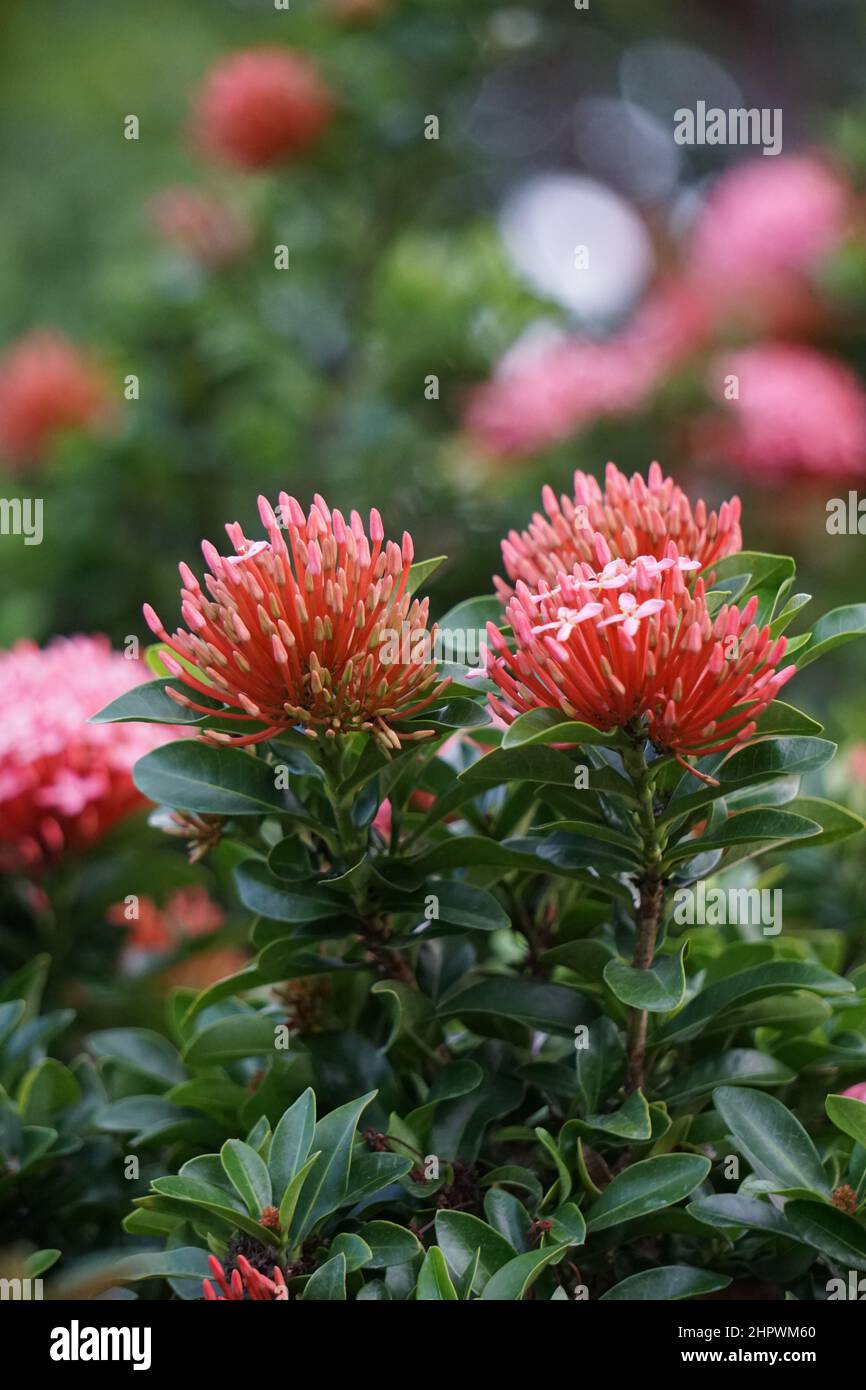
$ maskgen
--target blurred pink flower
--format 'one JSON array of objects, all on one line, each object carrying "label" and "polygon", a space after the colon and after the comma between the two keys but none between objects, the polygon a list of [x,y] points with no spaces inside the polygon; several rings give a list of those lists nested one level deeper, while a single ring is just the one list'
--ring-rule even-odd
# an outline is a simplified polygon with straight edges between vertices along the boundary
[{"label": "blurred pink flower", "polygon": [[245,168],[264,168],[274,166],[302,152],[317,139],[332,117],[334,102],[315,65],[308,57],[278,46],[265,46],[233,53],[219,62],[209,71],[194,97],[192,132],[196,144],[217,161]]},{"label": "blurred pink flower", "polygon": [[38,461],[53,437],[70,428],[95,429],[108,419],[107,388],[100,372],[70,340],[56,330],[36,329],[14,343],[0,361],[0,452],[11,464],[26,467]]},{"label": "blurred pink flower", "polygon": [[474,392],[465,415],[465,426],[486,451],[501,455],[523,455],[575,434],[603,417],[630,413],[640,409],[672,368],[704,341],[705,314],[694,294],[674,281],[652,293],[625,327],[606,341],[572,337],[545,348],[514,351],[503,360],[492,380]]},{"label": "blurred pink flower", "polygon": [[777,330],[810,315],[810,278],[844,237],[852,193],[835,171],[817,158],[804,155],[771,159],[757,158],[729,169],[717,180],[694,224],[686,254],[686,273],[698,293],[722,317],[747,317]]},{"label": "blurred pink flower", "polygon": [[866,1081],[853,1085],[841,1093],[844,1096],[864,1102],[866,1102]]},{"label": "blurred pink flower", "polygon": [[850,775],[858,782],[866,783],[866,742],[858,742],[851,748],[847,758],[847,768]]},{"label": "blurred pink flower", "polygon": [[129,723],[94,725],[85,721],[100,708],[147,677],[143,664],[123,657],[101,635],[53,639],[44,649],[25,641],[0,654],[0,868],[7,871],[38,870],[68,851],[82,850],[100,839],[116,822],[146,803],[132,783],[131,770],[137,758],[178,733],[173,727]]},{"label": "blurred pink flower", "polygon": [[240,259],[251,247],[252,231],[245,218],[215,195],[190,187],[178,186],[163,190],[150,202],[149,209],[154,226],[164,241],[182,254],[211,269],[219,269]]},{"label": "blurred pink flower", "polygon": [[793,474],[862,475],[866,470],[866,393],[856,375],[844,364],[813,349],[790,344],[772,343],[751,346],[715,362],[710,387],[723,398],[725,379],[736,377],[738,399],[722,400],[728,416],[708,423],[704,428],[703,446],[764,479]]}]

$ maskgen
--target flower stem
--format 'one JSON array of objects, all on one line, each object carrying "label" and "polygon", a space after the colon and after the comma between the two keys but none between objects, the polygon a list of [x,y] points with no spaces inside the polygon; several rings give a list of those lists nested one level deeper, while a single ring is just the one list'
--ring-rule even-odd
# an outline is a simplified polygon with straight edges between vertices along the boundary
[{"label": "flower stem", "polygon": [[[632,781],[638,800],[636,819],[641,841],[643,866],[637,881],[639,900],[636,917],[635,943],[632,964],[635,969],[648,971],[652,966],[664,899],[664,882],[661,871],[664,843],[656,819],[653,794],[654,770],[647,763],[644,750],[645,737],[641,729],[634,729],[632,746],[623,754],[624,766]],[[625,1089],[630,1093],[644,1086],[645,1081],[648,1011],[633,1007],[628,1012],[627,1037],[628,1064]]]}]

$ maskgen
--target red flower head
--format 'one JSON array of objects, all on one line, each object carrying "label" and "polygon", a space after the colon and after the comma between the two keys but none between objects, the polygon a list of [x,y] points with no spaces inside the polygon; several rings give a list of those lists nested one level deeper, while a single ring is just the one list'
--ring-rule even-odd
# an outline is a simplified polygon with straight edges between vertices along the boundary
[{"label": "red flower head", "polygon": [[303,151],[313,143],[331,119],[334,102],[311,59],[280,47],[261,47],[232,54],[209,71],[195,98],[192,129],[196,142],[217,161],[245,168],[264,168],[278,165]]},{"label": "red flower head", "polygon": [[0,690],[3,696],[0,723],[0,866],[8,870],[39,869],[65,851],[83,849],[100,839],[117,821],[146,803],[132,783],[131,769],[140,756],[177,733],[172,727],[127,723],[96,726],[85,721],[110,700],[147,678],[142,664],[113,651],[104,637],[57,638],[41,651],[34,643],[22,642],[0,656]]},{"label": "red flower head", "polygon": [[71,428],[93,429],[104,423],[108,415],[105,383],[96,368],[64,335],[52,330],[36,330],[21,338],[0,361],[0,452],[13,464],[24,466],[37,462],[53,437]]},{"label": "red flower head", "polygon": [[218,1260],[212,1255],[207,1259],[214,1278],[221,1292],[217,1292],[210,1280],[202,1280],[204,1300],[213,1301],[244,1301],[245,1297],[257,1301],[288,1301],[288,1291],[282,1270],[276,1264],[273,1269],[273,1280],[256,1270],[243,1255],[238,1255],[236,1268],[232,1271],[231,1278],[227,1281],[224,1269]]},{"label": "red flower head", "polygon": [[[280,510],[285,536],[268,500],[259,497],[259,512],[270,539],[250,543],[236,522],[226,528],[237,553],[223,558],[208,541],[202,547],[209,570],[205,593],[188,567],[181,563],[182,613],[188,628],[169,637],[149,604],[143,609],[150,629],[178,656],[201,671],[195,676],[169,654],[162,656],[168,670],[190,690],[224,703],[231,711],[223,717],[259,727],[245,734],[206,733],[209,739],[241,745],[260,742],[298,724],[330,736],[362,729],[372,734],[384,749],[401,747],[391,722],[412,717],[428,706],[449,682],[438,682],[431,649],[435,630],[427,631],[428,600],[412,600],[407,588],[413,553],[411,537],[405,532],[401,546],[385,541],[381,518],[375,509],[370,512],[369,541],[359,514],[353,511],[348,523],[318,495],[307,516],[295,499],[281,493]],[[168,691],[180,704],[209,714],[213,711],[172,689]]]},{"label": "red flower head", "polygon": [[154,225],[163,240],[183,255],[210,269],[219,269],[240,259],[248,251],[252,239],[250,227],[242,216],[217,197],[194,188],[179,186],[164,190],[151,201],[149,210]]},{"label": "red flower head", "polygon": [[[536,511],[528,529],[520,534],[513,530],[502,544],[503,561],[510,579],[535,588],[543,578],[552,586],[562,572],[571,572],[576,562],[593,563],[596,557],[594,534],[601,533],[613,557],[633,561],[641,554],[663,559],[672,540],[679,555],[696,559],[702,569],[741,548],[740,501],[736,496],[708,515],[704,501],[699,500],[694,510],[684,492],[652,462],[646,483],[638,473],[628,479],[612,462],[607,465],[603,493],[595,478],[578,470],[574,475],[574,499],[563,495],[559,502],[549,485],[541,493],[546,517]],[[498,576],[493,581],[502,600],[507,601],[515,590]]]},{"label": "red flower head", "polygon": [[493,651],[487,650],[487,673],[503,694],[489,697],[493,710],[507,722],[535,707],[558,707],[569,717],[606,731],[644,721],[647,735],[659,749],[694,755],[722,751],[752,736],[758,718],[796,668],[774,669],[785,652],[785,638],[771,639],[769,629],[753,625],[758,598],[751,599],[743,610],[724,604],[714,619],[709,616],[702,578],[690,593],[684,576],[700,564],[679,555],[674,541],[668,542],[664,559],[641,554],[631,562],[613,557],[603,535],[594,537],[599,570],[580,562],[573,575],[561,574],[554,589],[542,580],[535,595],[520,581],[506,611],[518,645],[512,654],[495,625],[487,625]]}]

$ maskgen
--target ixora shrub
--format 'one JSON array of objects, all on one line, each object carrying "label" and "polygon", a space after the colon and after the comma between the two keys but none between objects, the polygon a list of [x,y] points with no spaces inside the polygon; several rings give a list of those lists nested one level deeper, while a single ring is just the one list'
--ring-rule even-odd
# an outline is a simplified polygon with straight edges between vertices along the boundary
[{"label": "ixora shrub", "polygon": [[[839,848],[864,822],[821,796],[820,772],[835,752],[815,721],[777,697],[800,669],[866,629],[866,605],[835,610],[792,639],[785,633],[809,600],[795,590],[791,559],[743,551],[737,500],[710,514],[652,466],[647,482],[609,469],[605,491],[578,473],[573,498],[544,493],[544,513],[506,541],[498,596],[467,600],[431,629],[427,601],[415,596],[437,563],[413,563],[412,541],[386,542],[380,515],[345,517],[318,497],[307,513],[293,498],[259,502],[266,538],[251,540],[230,524],[231,555],[204,543],[205,582],[181,564],[183,627],[171,635],[148,607],[160,678],[125,692],[95,717],[102,725],[138,721],[183,726],[190,735],[147,752],[133,771],[137,788],[230,863],[256,956],[238,973],[170,1000],[170,1040],[140,1029],[93,1034],[107,1099],[94,1121],[158,1171],[125,1224],[142,1246],[121,1270],[124,1280],[165,1279],[181,1297],[276,1299],[683,1299],[748,1284],[759,1297],[825,1298],[866,1264],[866,1039],[866,950],[856,930],[828,930],[782,910],[787,856],[802,849],[830,875]],[[486,626],[486,646],[476,670],[456,658]]]}]

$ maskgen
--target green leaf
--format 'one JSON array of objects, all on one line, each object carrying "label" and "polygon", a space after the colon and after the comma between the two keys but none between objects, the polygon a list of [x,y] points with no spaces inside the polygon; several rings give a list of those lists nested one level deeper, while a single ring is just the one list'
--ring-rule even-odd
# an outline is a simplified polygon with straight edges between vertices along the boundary
[{"label": "green leaf", "polygon": [[188,1044],[184,1056],[188,1064],[195,1067],[210,1066],[249,1057],[271,1055],[274,1050],[276,1034],[275,1030],[281,1022],[278,1018],[254,1012],[248,1012],[219,1019],[203,1028]]},{"label": "green leaf", "polygon": [[809,642],[800,652],[797,659],[797,667],[801,669],[836,647],[866,633],[866,604],[861,603],[839,607],[832,610],[819,619],[812,631]]},{"label": "green leaf", "polygon": [[263,1226],[248,1215],[226,1190],[202,1180],[178,1175],[155,1179],[152,1183],[153,1192],[181,1203],[193,1205],[218,1217],[232,1229],[240,1229],[266,1245],[277,1245],[279,1238],[275,1232]]},{"label": "green leaf", "polygon": [[587,1228],[590,1234],[644,1216],[673,1204],[690,1195],[707,1177],[711,1167],[710,1160],[696,1155],[676,1154],[663,1154],[639,1161],[616,1176],[589,1210]]},{"label": "green leaf", "polygon": [[448,558],[444,555],[421,561],[416,561],[410,566],[407,578],[406,591],[411,595],[428,580]]},{"label": "green leaf", "polygon": [[517,1253],[507,1241],[485,1222],[468,1213],[453,1211],[439,1211],[436,1215],[435,1225],[437,1241],[455,1278],[460,1279],[478,1255],[477,1269],[473,1283],[473,1291],[480,1294],[491,1276],[512,1259]]},{"label": "green leaf", "polygon": [[[172,678],[143,682],[113,700],[95,715],[91,716],[88,722],[98,724],[121,722],[137,722],[160,723],[175,725],[196,725],[208,716],[178,704],[166,694],[167,688],[183,689],[183,682]],[[197,702],[212,708],[215,714],[225,707],[203,696],[196,695]]]},{"label": "green leaf", "polygon": [[663,826],[683,815],[728,794],[730,790],[758,783],[772,781],[782,776],[801,775],[819,769],[831,760],[836,750],[836,744],[822,738],[792,735],[780,738],[767,738],[748,745],[728,756],[720,766],[718,756],[700,760],[697,765],[700,770],[711,773],[718,779],[719,787],[705,786],[695,789],[695,777],[689,773],[682,778],[665,810],[659,818],[659,824]]},{"label": "green leaf", "polygon": [[719,1054],[711,1054],[673,1077],[661,1091],[662,1098],[670,1105],[686,1106],[709,1094],[718,1086],[737,1084],[775,1086],[787,1084],[794,1079],[795,1073],[775,1058],[753,1049],[732,1049]]},{"label": "green leaf", "polygon": [[821,826],[818,822],[788,811],[773,809],[756,809],[743,811],[731,816],[717,829],[698,838],[689,837],[675,846],[665,857],[667,863],[673,864],[718,849],[726,849],[734,845],[809,838],[820,834]]},{"label": "green leaf", "polygon": [[294,1216],[300,1194],[307,1177],[320,1155],[320,1151],[315,1150],[296,1171],[283,1191],[279,1207],[279,1221],[281,1233],[286,1233],[291,1229]]},{"label": "green leaf", "polygon": [[44,1058],[38,1064],[27,1072],[20,1085],[17,1101],[22,1122],[31,1125],[47,1124],[56,1112],[76,1105],[81,1100],[81,1089],[73,1073],[60,1062],[52,1058]]},{"label": "green leaf", "polygon": [[820,735],[824,726],[797,708],[778,700],[772,702],[757,721],[756,737],[787,735]]},{"label": "green leaf", "polygon": [[848,1135],[861,1145],[866,1146],[866,1102],[848,1096],[831,1094],[826,1097],[825,1106],[828,1116],[837,1129]]},{"label": "green leaf", "polygon": [[427,1251],[419,1272],[416,1289],[416,1299],[422,1301],[457,1301],[458,1296],[450,1277],[444,1255],[438,1246],[432,1246]]},{"label": "green leaf", "polygon": [[564,717],[562,710],[552,709],[534,709],[518,717],[504,732],[501,747],[507,749],[539,744],[613,744],[617,742],[617,734],[603,732],[586,723],[571,721]]},{"label": "green leaf", "polygon": [[504,976],[493,976],[467,988],[444,1002],[437,1013],[440,1018],[470,1018],[474,1015],[494,1015],[513,1019],[548,1032],[572,1036],[575,1026],[584,1019],[584,1003],[579,994],[564,986]]},{"label": "green leaf", "polygon": [[373,1091],[357,1099],[340,1106],[317,1123],[313,1136],[312,1147],[321,1153],[301,1194],[292,1225],[292,1244],[302,1239],[322,1217],[336,1209],[345,1197],[348,1187],[353,1141],[359,1117],[377,1093]]},{"label": "green leaf", "polygon": [[713,1092],[714,1104],[741,1151],[758,1176],[777,1183],[784,1188],[802,1188],[824,1194],[830,1191],[820,1158],[809,1135],[797,1119],[779,1100],[762,1092],[744,1087],[720,1087]]},{"label": "green leaf", "polygon": [[239,749],[223,747],[217,748],[197,740],[188,739],[167,744],[153,750],[137,762],[133,770],[133,781],[140,792],[154,802],[196,813],[229,816],[263,815],[286,809],[286,794],[276,788],[274,769],[261,759]]},{"label": "green leaf", "polygon": [[644,1271],[625,1278],[601,1296],[600,1301],[675,1301],[709,1294],[727,1288],[731,1282],[730,1277],[705,1270],[683,1265],[670,1265]]},{"label": "green leaf", "polygon": [[307,1088],[285,1112],[277,1124],[273,1134],[268,1159],[271,1183],[276,1201],[280,1202],[288,1185],[305,1162],[310,1152],[315,1126],[316,1113],[315,1094],[311,1088]]},{"label": "green leaf", "polygon": [[331,1257],[341,1254],[345,1257],[347,1274],[369,1265],[372,1255],[371,1249],[358,1234],[350,1232],[339,1232],[332,1240],[328,1252]]},{"label": "green leaf", "polygon": [[211,1276],[207,1251],[194,1247],[182,1247],[169,1250],[140,1252],[121,1260],[111,1271],[118,1282],[135,1282],[142,1279],[159,1278],[188,1278],[203,1279]]},{"label": "green leaf", "polygon": [[272,1197],[271,1181],[267,1166],[259,1154],[245,1142],[237,1139],[230,1139],[223,1145],[220,1155],[223,1169],[253,1218],[258,1219],[264,1208],[271,1205]]},{"label": "green leaf", "polygon": [[351,907],[349,902],[313,884],[291,887],[273,876],[264,861],[249,859],[237,866],[234,872],[235,883],[242,905],[255,914],[270,920],[294,925],[350,915]]},{"label": "green leaf", "polygon": [[[465,883],[436,880],[425,885],[424,893],[435,895],[438,905],[438,920],[446,923],[471,929],[490,931],[508,929],[511,924],[507,914],[494,896],[485,890]],[[422,900],[421,911],[425,907]]]},{"label": "green leaf", "polygon": [[87,1039],[87,1047],[97,1058],[115,1061],[149,1078],[170,1086],[186,1080],[186,1071],[174,1046],[160,1035],[147,1029],[130,1028],[103,1030],[90,1034]]},{"label": "green leaf", "polygon": [[585,1113],[593,1112],[618,1084],[625,1067],[626,1055],[622,1038],[613,1020],[603,1016],[590,1025],[586,1047],[576,1047],[575,1054],[576,1076],[576,1094],[581,1110]]},{"label": "green leaf", "polygon": [[728,1194],[714,1194],[696,1199],[688,1205],[687,1211],[706,1224],[724,1229],[739,1228],[794,1238],[782,1212],[767,1201],[732,1193]]},{"label": "green leaf", "polygon": [[684,998],[686,986],[684,962],[689,945],[684,944],[677,955],[657,957],[651,968],[646,970],[638,969],[619,959],[612,960],[605,967],[602,978],[617,998],[628,1006],[651,1012],[669,1012],[678,1007]]},{"label": "green leaf", "polygon": [[788,1201],[785,1207],[785,1219],[796,1234],[830,1260],[841,1264],[843,1268],[866,1270],[866,1230],[850,1216],[830,1206],[810,1201]]},{"label": "green leaf", "polygon": [[642,1092],[638,1090],[629,1097],[617,1111],[597,1114],[588,1114],[585,1119],[568,1121],[566,1128],[570,1131],[572,1126],[583,1138],[591,1138],[595,1132],[634,1142],[644,1142],[652,1137],[652,1123],[648,1104]]},{"label": "green leaf", "polygon": [[32,1279],[39,1278],[52,1268],[62,1254],[60,1249],[45,1248],[34,1252],[24,1260],[24,1276]]},{"label": "green leaf", "polygon": [[734,974],[703,989],[672,1019],[668,1020],[655,1034],[653,1044],[668,1043],[674,1039],[687,1040],[697,1036],[708,1023],[731,1009],[741,1007],[748,1002],[788,990],[810,990],[822,995],[839,995],[853,992],[853,985],[847,980],[821,967],[807,962],[779,960],[768,962]]},{"label": "green leaf", "polygon": [[799,797],[792,804],[796,811],[818,823],[821,832],[810,836],[803,841],[801,847],[812,847],[822,844],[836,843],[858,833],[866,827],[866,821],[847,808],[821,798]]},{"label": "green leaf", "polygon": [[565,1243],[572,1245],[578,1245],[584,1242],[586,1235],[586,1223],[582,1213],[573,1202],[567,1202],[560,1205],[552,1214],[551,1221],[550,1238],[557,1245]]},{"label": "green leaf", "polygon": [[368,1264],[370,1268],[385,1268],[403,1264],[413,1259],[424,1250],[419,1241],[412,1231],[387,1220],[376,1220],[360,1227],[358,1234],[370,1248],[371,1254]]},{"label": "green leaf", "polygon": [[558,1262],[570,1249],[570,1243],[550,1246],[518,1255],[497,1271],[487,1283],[481,1296],[485,1301],[521,1301],[528,1289],[545,1267]]},{"label": "green leaf", "polygon": [[329,1259],[317,1269],[308,1281],[301,1296],[301,1301],[346,1301],[346,1284],[347,1262],[344,1254],[340,1253]]}]

